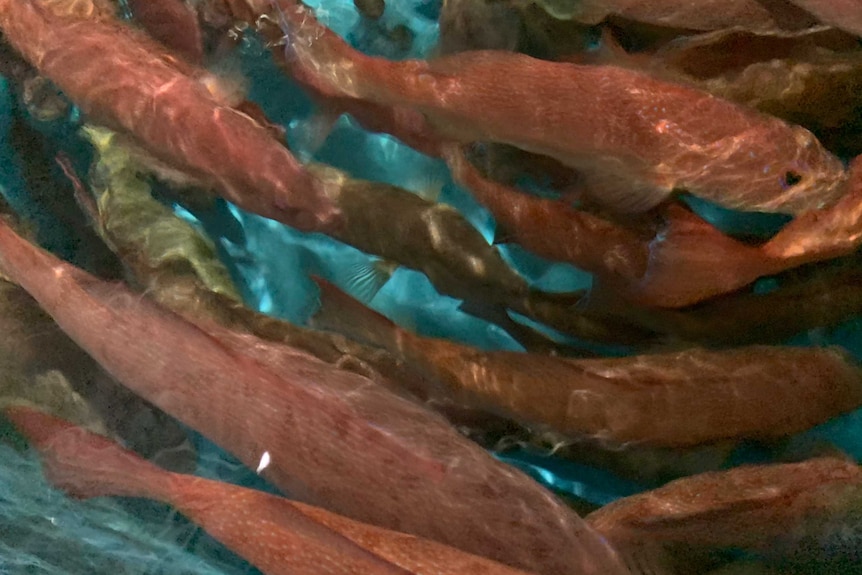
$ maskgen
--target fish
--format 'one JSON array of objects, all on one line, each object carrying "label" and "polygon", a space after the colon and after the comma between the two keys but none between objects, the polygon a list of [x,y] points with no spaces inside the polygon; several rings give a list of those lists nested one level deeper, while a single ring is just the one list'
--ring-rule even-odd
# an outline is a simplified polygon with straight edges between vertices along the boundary
[{"label": "fish", "polygon": [[220,193],[240,207],[307,231],[322,231],[339,225],[340,215],[328,191],[306,173],[281,142],[272,137],[272,130],[226,103],[218,101],[201,81],[211,77],[207,72],[182,61],[145,34],[113,19],[92,19],[58,16],[47,5],[31,0],[1,0],[0,5],[0,28],[6,41],[77,104],[89,120],[127,134],[163,164],[186,179]]},{"label": "fish", "polygon": [[[99,152],[91,167],[88,187],[69,166],[66,172],[76,190],[76,197],[99,235],[123,263],[127,280],[158,303],[185,317],[211,320],[229,329],[252,334],[262,339],[299,348],[330,364],[359,373],[393,389],[402,390],[416,388],[411,382],[421,376],[381,350],[362,345],[338,334],[313,330],[258,313],[244,305],[228,271],[219,259],[210,238],[154,198],[146,180],[139,175],[134,159],[117,134],[103,128],[87,125],[81,130]],[[401,381],[398,387],[391,383],[392,378]]]},{"label": "fish", "polygon": [[778,288],[766,293],[748,292],[731,294],[700,304],[693,308],[669,309],[629,306],[615,310],[629,321],[655,332],[663,334],[672,341],[704,345],[729,345],[776,344],[786,341],[793,336],[816,328],[836,325],[862,312],[862,278],[858,258],[851,258],[823,268],[791,270],[777,277]]},{"label": "fish", "polygon": [[577,209],[564,201],[540,198],[517,190],[483,176],[457,148],[449,147],[443,154],[456,181],[472,193],[475,198],[491,212],[499,229],[509,238],[536,254],[555,261],[567,262],[583,270],[600,275],[620,277],[620,281],[636,281],[646,272],[650,234],[645,236],[636,230],[602,218],[589,212]]},{"label": "fish", "polygon": [[[36,65],[95,119],[131,136],[167,165],[181,161],[183,170],[190,170],[213,185],[226,198],[242,208],[302,230],[325,232],[360,249],[425,272],[441,291],[457,297],[479,297],[500,290],[507,299],[510,292],[526,292],[526,282],[505,264],[501,257],[457,211],[444,205],[424,201],[402,189],[350,179],[345,173],[323,167],[303,167],[283,145],[273,139],[267,127],[228,106],[220,106],[193,77],[191,67],[178,64],[153,42],[116,23],[52,19],[49,13],[33,4],[15,4],[16,17],[0,19],[0,28],[7,30],[7,38],[26,56],[39,59]],[[25,33],[29,28],[50,30],[53,38],[70,38],[62,53],[83,51],[74,59],[88,69],[64,79],[70,70],[51,57],[38,56],[43,50],[31,44],[41,36]],[[163,80],[169,90],[157,93],[166,106],[147,116],[147,122],[136,122],[136,106],[116,103],[138,101]],[[92,88],[107,78],[126,78],[126,82],[112,82],[116,85],[143,83],[128,95],[108,97]],[[392,210],[405,210],[402,218],[383,217],[387,212],[366,209],[367,202],[386,193]],[[182,117],[194,124],[175,131],[156,127],[168,118],[160,113]],[[428,239],[443,234],[463,243],[461,250],[455,250],[449,240],[434,244]],[[110,54],[98,47],[98,54],[83,54],[89,50],[95,51],[98,37],[115,47]],[[389,242],[388,230],[411,242]],[[135,65],[123,64],[117,53],[135,59]],[[205,133],[206,137],[186,139],[184,134]],[[84,82],[81,75],[98,73],[98,77]],[[181,114],[169,109],[177,105],[188,111]],[[98,58],[110,57],[110,62],[98,63]]]},{"label": "fish", "polygon": [[[720,294],[726,294],[749,285],[760,277],[770,276],[810,263],[847,256],[853,253],[862,242],[862,156],[850,162],[843,198],[834,206],[806,211],[781,228],[771,239],[760,245],[746,244],[723,234],[711,225],[687,210],[675,205],[670,205],[666,211],[666,227],[661,229],[649,246],[650,254],[647,272],[638,283],[619,287],[626,301],[667,308],[688,306]],[[686,277],[686,282],[679,282],[678,277]]]},{"label": "fish", "polygon": [[862,36],[862,3],[858,0],[788,0],[793,4],[814,15],[824,23],[846,31],[857,36]]},{"label": "fish", "polygon": [[363,55],[316,21],[311,11],[290,0],[273,1],[286,37],[287,58],[295,63],[291,66],[315,77],[320,91],[382,105],[407,106],[425,115],[442,137],[453,142],[490,141],[509,144],[529,152],[547,155],[578,171],[595,200],[620,212],[647,212],[680,189],[728,208],[793,214],[833,204],[841,197],[844,167],[808,130],[713,96],[701,90],[656,79],[648,74],[616,66],[589,66],[544,61],[520,54],[489,50],[466,52],[429,61],[409,60],[395,62]]},{"label": "fish", "polygon": [[182,0],[129,0],[128,6],[132,13],[134,19],[154,38],[172,50],[192,64],[201,65],[204,59],[203,38],[196,12]]},{"label": "fish", "polygon": [[798,462],[743,466],[732,469],[705,473],[673,481],[660,488],[617,500],[588,515],[588,522],[622,546],[644,542],[669,546],[685,546],[691,549],[712,549],[731,548],[772,555],[779,549],[792,549],[807,537],[832,533],[840,539],[843,524],[852,531],[862,491],[862,475],[857,464],[842,457],[828,456]]},{"label": "fish", "polygon": [[846,193],[839,203],[829,209],[808,211],[786,225],[772,238],[761,247],[761,251],[769,258],[775,262],[773,268],[787,269],[808,263],[852,254],[862,242],[862,156],[858,156],[850,162]]},{"label": "fish", "polygon": [[711,1],[694,3],[677,0],[539,0],[535,2],[556,18],[577,21],[595,26],[612,15],[640,22],[673,28],[704,31],[738,28],[764,33],[780,30],[797,30],[815,26],[816,20],[809,14],[784,1],[764,2],[753,0],[732,0],[724,2]]},{"label": "fish", "polygon": [[[311,319],[313,327],[339,329],[356,340],[382,347],[437,381],[447,394],[439,398],[507,417],[533,428],[552,431],[568,440],[592,439],[609,446],[688,447],[725,440],[778,439],[805,430],[862,405],[862,372],[846,352],[835,347],[810,349],[757,346],[717,351],[695,348],[618,358],[596,359],[574,359],[506,351],[484,351],[446,340],[419,336],[401,328],[320,279],[321,311]],[[762,408],[766,403],[774,406],[769,411]]]},{"label": "fish", "polygon": [[487,300],[504,304],[529,292],[526,280],[509,267],[495,247],[489,244],[478,230],[451,205],[426,200],[399,187],[351,178],[342,171],[320,164],[308,165],[308,170],[329,187],[338,189],[338,205],[348,223],[329,235],[365,252],[423,272],[440,292],[461,299]]},{"label": "fish", "polygon": [[430,541],[355,521],[320,508],[306,505],[278,496],[213,480],[165,471],[112,441],[35,408],[15,405],[5,408],[3,412],[41,454],[46,475],[55,486],[78,498],[113,496],[144,497],[171,505],[268,575],[316,575],[320,573],[386,575],[455,575],[465,573],[481,573],[489,575],[528,575],[522,571]]},{"label": "fish", "polygon": [[653,55],[648,65],[651,71],[666,74],[677,81],[687,82],[722,98],[755,108],[763,112],[806,127],[814,133],[823,145],[841,157],[853,157],[862,151],[857,113],[859,107],[860,73],[862,59],[856,38],[839,35],[833,28],[804,34],[784,36],[761,36],[737,30],[712,33],[680,38],[664,46]]},{"label": "fish", "polygon": [[174,420],[152,405],[129,392],[106,374],[86,353],[65,335],[53,321],[23,289],[8,281],[0,280],[0,381],[0,401],[24,400],[70,418],[90,428],[122,438],[148,458],[158,461],[173,470],[194,469],[196,455],[185,430]]},{"label": "fish", "polygon": [[489,454],[457,433],[442,418],[359,375],[330,366],[300,350],[226,329],[212,322],[182,318],[121,284],[104,282],[27,243],[5,223],[0,223],[0,271],[28,291],[68,334],[121,383],[221,446],[293,498],[320,505],[350,518],[434,540],[516,567],[543,573],[627,573],[613,549],[588,529],[577,515],[524,474],[493,459]]}]

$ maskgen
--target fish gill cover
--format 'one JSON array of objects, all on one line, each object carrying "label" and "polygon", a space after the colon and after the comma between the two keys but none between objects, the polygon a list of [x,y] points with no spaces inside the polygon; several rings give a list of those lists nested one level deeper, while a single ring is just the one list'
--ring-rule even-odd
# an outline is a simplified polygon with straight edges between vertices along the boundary
[{"label": "fish gill cover", "polygon": [[[457,46],[512,50],[560,61],[609,60],[621,69],[651,70],[653,77],[761,109],[780,138],[800,138],[798,156],[775,178],[783,192],[816,171],[830,188],[790,215],[763,212],[772,200],[752,199],[747,214],[691,194],[639,217],[631,213],[655,201],[603,200],[589,186],[615,194],[618,173],[634,173],[626,185],[652,194],[654,173],[619,158],[591,157],[598,170],[584,164],[584,152],[539,157],[545,145],[509,137],[510,130],[488,124],[463,128],[440,112],[437,102],[395,94],[420,112],[400,124],[379,111],[391,101],[366,95],[327,62],[308,65],[310,55],[294,48],[320,32],[296,24],[294,2],[184,2],[208,28],[203,48],[212,74],[200,80],[220,103],[228,102],[288,143],[291,154],[314,170],[351,225],[302,231],[194,190],[219,187],[189,161],[179,169],[115,116],[76,107],[14,52],[12,23],[0,55],[0,191],[33,239],[60,256],[104,278],[125,278],[166,306],[216,306],[212,316],[269,341],[287,341],[314,355],[337,348],[340,366],[383,381],[403,375],[414,393],[447,417],[459,430],[567,501],[580,514],[678,478],[739,465],[791,460],[837,451],[862,460],[856,376],[838,351],[825,349],[773,371],[759,371],[755,357],[685,356],[685,344],[716,346],[773,343],[819,349],[838,344],[860,359],[857,232],[850,222],[827,226],[812,208],[852,210],[853,186],[838,200],[834,192],[846,177],[837,160],[797,127],[785,131],[772,117],[808,128],[832,151],[848,161],[862,151],[862,101],[840,102],[818,113],[800,109],[798,94],[750,96],[771,60],[771,73],[813,98],[827,87],[840,94],[861,72],[857,30],[823,29],[813,3],[795,2],[783,14],[740,2],[737,11],[757,9],[757,29],[711,30],[638,15],[686,14],[667,3],[583,2],[594,14],[577,23],[573,3],[404,0],[320,0],[304,3],[318,21],[364,53],[394,61],[431,59]],[[63,495],[43,479],[37,451],[0,443],[0,573],[254,573],[258,570],[166,506],[125,499],[74,500]],[[559,366],[600,379],[631,378],[632,386],[620,385],[617,409],[626,424],[667,406],[624,399],[657,378],[635,358],[644,351],[664,353],[668,373],[688,361],[701,369],[667,377],[683,387],[702,377],[715,388],[738,386],[739,415],[719,408],[732,402],[718,394],[704,398],[702,411],[684,414],[717,433],[691,447],[679,438],[657,440],[655,428],[617,444],[610,423],[590,427],[598,386],[568,391],[573,406],[583,400],[585,438],[551,425],[512,398],[493,396],[493,386],[541,386]],[[695,553],[618,536],[619,551],[633,574],[657,564],[668,573],[704,572],[748,553],[771,568],[818,574],[818,559],[862,554],[852,513],[838,514],[839,527],[809,524],[833,521],[807,509],[800,528],[827,535],[805,556],[787,552],[785,539],[769,540],[766,549],[736,545]],[[145,193],[210,238],[200,252],[176,248],[156,264],[136,261],[110,224],[110,193],[117,184]],[[163,458],[172,469],[277,493],[257,475],[270,465],[265,456],[253,471],[197,433],[172,421],[174,433],[148,447],[181,455]],[[234,296],[206,296],[169,277],[195,257],[219,259],[248,307],[296,325],[336,328],[354,339],[300,344],[288,326],[236,311]],[[95,426],[141,451],[132,438],[166,424],[147,408],[129,408],[138,425],[112,421],[109,413],[121,402],[103,376],[87,370],[75,391],[59,391],[95,404]],[[117,6],[111,1],[26,0],[31,4],[99,21]],[[43,382],[54,359],[13,362],[14,353],[2,351],[0,358],[15,376]],[[688,182],[693,193],[710,175],[675,157],[663,182]],[[406,330],[392,347],[394,328],[349,301],[327,298],[319,280],[333,284]],[[782,429],[781,405],[769,404],[770,393],[821,411]],[[518,362],[497,351],[553,354],[556,368],[541,366],[519,380]],[[504,183],[497,199],[517,186],[532,193],[522,210],[510,210],[486,192]],[[440,237],[476,250],[428,249],[406,263],[389,243],[422,250]],[[427,243],[411,243],[399,223],[415,217],[430,223]],[[784,388],[805,384],[805,367],[820,374],[823,386],[796,400]],[[774,410],[774,430],[746,428],[733,438],[721,433]],[[466,167],[447,144],[486,134],[488,141],[463,152],[474,161]],[[715,52],[743,46],[752,59],[716,65]],[[84,123],[96,119],[125,134],[88,136]],[[470,379],[480,368],[516,373],[511,380]],[[430,70],[428,86],[458,70],[455,60]],[[149,29],[162,42],[182,33],[163,23]],[[763,497],[728,503],[732,511],[756,509]],[[739,518],[789,522],[778,512]],[[0,318],[5,340],[23,329]],[[135,24],[136,1],[117,2]],[[859,563],[820,562],[853,574]],[[674,251],[685,240],[702,256]],[[438,262],[472,271],[457,277]],[[825,242],[842,231],[851,228],[846,241]],[[15,386],[0,380],[3,401]],[[717,51],[699,59],[694,52],[707,46]],[[154,215],[153,229],[173,229]],[[722,171],[715,181],[742,181]],[[476,350],[446,345],[439,340],[468,344]],[[65,366],[90,366],[76,356]],[[419,199],[400,202],[403,189]],[[638,85],[619,85],[633,97]],[[659,121],[662,134],[677,128]],[[331,304],[341,315],[319,310]]]}]

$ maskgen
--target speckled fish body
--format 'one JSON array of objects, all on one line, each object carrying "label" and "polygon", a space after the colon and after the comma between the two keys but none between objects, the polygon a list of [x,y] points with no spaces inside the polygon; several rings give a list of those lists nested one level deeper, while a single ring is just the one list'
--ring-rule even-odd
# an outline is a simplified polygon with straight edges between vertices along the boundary
[{"label": "speckled fish body", "polygon": [[60,419],[27,407],[14,406],[5,410],[7,416],[42,454],[46,474],[55,485],[80,498],[115,495],[151,498],[171,504],[214,536],[268,575],[347,575],[459,575],[467,573],[489,575],[527,575],[522,571],[430,541],[351,520],[320,508],[301,504],[274,495],[202,478],[167,472],[147,462],[116,444],[78,428]]},{"label": "speckled fish body", "polygon": [[726,207],[754,211],[798,212],[831,204],[839,198],[844,175],[842,163],[823,148],[809,131],[726,101],[699,90],[658,80],[644,73],[612,66],[588,66],[542,61],[524,55],[493,51],[467,52],[427,62],[415,60],[394,62],[362,55],[317,23],[307,11],[282,0],[280,6],[291,58],[334,94],[388,105],[406,105],[424,113],[437,130],[448,139],[465,142],[487,140],[506,143],[534,153],[550,156],[582,173],[586,187],[596,199],[621,211],[644,211],[656,205],[680,188]]},{"label": "speckled fish body", "polygon": [[[122,286],[101,281],[29,245],[5,225],[0,226],[0,270],[25,288],[71,337],[126,386],[213,440],[254,469],[268,459],[263,475],[292,496],[318,504],[355,519],[433,539],[517,567],[550,574],[593,573],[626,573],[614,554],[573,512],[525,475],[497,461],[427,410],[395,395],[362,376],[341,371],[291,347],[264,345],[259,339],[205,322],[193,325]],[[278,362],[278,372],[266,368]]]},{"label": "speckled fish body", "polygon": [[[323,282],[322,288],[322,311],[313,321],[321,327],[350,326],[348,335],[381,346],[427,373],[430,380],[439,380],[449,396],[442,398],[458,401],[572,438],[591,437],[612,445],[633,444],[667,447],[685,447],[728,439],[775,439],[801,431],[862,405],[862,373],[839,349],[802,349],[759,346],[723,351],[696,349],[623,358],[574,360],[542,355],[478,350],[455,342],[418,336],[402,329]],[[770,410],[762,409],[765,403],[776,405]]]},{"label": "speckled fish body", "polygon": [[614,541],[672,543],[711,548],[728,547],[752,550],[767,550],[779,541],[804,537],[806,530],[822,528],[832,520],[839,520],[856,507],[862,494],[862,473],[855,463],[839,458],[824,457],[798,463],[746,466],[726,471],[710,472],[674,481],[658,489],[622,499],[610,504],[588,516],[588,521]]},{"label": "speckled fish body", "polygon": [[47,6],[31,0],[1,0],[0,5],[0,27],[6,40],[43,74],[49,78],[93,120],[131,135],[153,155],[184,176],[215,189],[241,207],[301,229],[319,231],[336,225],[339,214],[327,192],[305,172],[283,144],[272,137],[269,130],[246,115],[215,99],[199,79],[207,73],[182,62],[144,34],[113,20],[93,20],[57,16]]}]

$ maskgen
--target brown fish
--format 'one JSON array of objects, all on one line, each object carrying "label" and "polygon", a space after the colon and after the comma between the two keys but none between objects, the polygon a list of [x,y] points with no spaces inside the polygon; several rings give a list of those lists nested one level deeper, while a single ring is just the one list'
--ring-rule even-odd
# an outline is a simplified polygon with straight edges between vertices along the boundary
[{"label": "brown fish", "polygon": [[570,19],[589,24],[598,24],[611,15],[620,16],[630,20],[674,28],[694,30],[718,30],[730,28],[741,28],[758,32],[772,32],[778,30],[794,30],[808,28],[816,24],[816,20],[809,14],[782,0],[774,1],[740,0],[718,1],[714,0],[694,2],[681,0],[535,0],[547,11],[559,19]]},{"label": "brown fish", "polygon": [[203,43],[201,31],[196,12],[181,0],[129,0],[128,4],[134,18],[152,37],[174,51],[190,63],[198,65],[203,64]]},{"label": "brown fish", "polygon": [[858,0],[789,0],[789,1],[819,18],[822,22],[849,32],[857,36],[862,36],[862,2]]},{"label": "brown fish", "polygon": [[348,517],[432,539],[518,567],[551,574],[592,573],[626,573],[613,552],[568,508],[523,474],[499,462],[460,435],[437,416],[361,376],[334,368],[299,350],[266,342],[248,334],[231,332],[207,320],[189,322],[120,285],[105,283],[28,244],[4,223],[0,225],[0,270],[29,291],[60,326],[123,384],[219,444],[296,498],[321,504]]},{"label": "brown fish", "polygon": [[723,351],[697,349],[612,359],[569,359],[517,352],[483,351],[446,340],[418,336],[401,328],[320,280],[322,311],[313,321],[315,326],[344,328],[348,336],[383,347],[438,381],[446,392],[444,399],[484,409],[542,429],[552,430],[566,438],[592,438],[611,445],[632,444],[661,447],[686,447],[728,439],[775,439],[802,431],[862,405],[862,372],[839,349],[812,349],[757,346]]},{"label": "brown fish", "polygon": [[143,460],[135,454],[106,439],[90,433],[63,420],[24,406],[5,407],[4,413],[41,453],[46,476],[56,486],[79,498],[109,496],[146,497],[170,504],[268,575],[366,574],[371,575],[458,575],[464,573],[494,575],[527,575],[522,571],[430,541],[351,520],[320,508],[297,503],[281,497],[216,481],[165,471]]},{"label": "brown fish", "polygon": [[842,164],[819,144],[810,132],[712,96],[703,91],[661,81],[641,72],[609,66],[582,66],[538,60],[519,54],[490,51],[467,52],[426,62],[414,60],[394,62],[362,55],[315,21],[309,11],[285,0],[278,4],[286,36],[288,56],[330,94],[387,105],[408,106],[426,115],[443,138],[456,141],[492,140],[551,157],[579,171],[595,199],[622,211],[643,211],[655,206],[678,188],[730,208],[793,213],[834,203],[840,196],[844,176]]}]

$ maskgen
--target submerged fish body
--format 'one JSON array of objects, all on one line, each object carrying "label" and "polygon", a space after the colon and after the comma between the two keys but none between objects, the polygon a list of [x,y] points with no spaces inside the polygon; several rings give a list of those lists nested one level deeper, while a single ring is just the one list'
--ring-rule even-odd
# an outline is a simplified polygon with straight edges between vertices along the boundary
[{"label": "submerged fish body", "polygon": [[586,186],[598,201],[622,211],[644,211],[658,204],[676,190],[684,190],[724,206],[744,210],[794,213],[830,205],[841,195],[844,167],[807,130],[715,97],[704,91],[662,81],[641,72],[613,66],[588,66],[539,60],[520,54],[492,51],[465,52],[427,62],[415,60],[396,62],[365,56],[319,25],[306,11],[284,0],[280,5],[291,59],[333,94],[391,106],[409,106],[423,113],[446,139],[463,142],[496,141],[553,158],[581,172]]},{"label": "submerged fish body", "polygon": [[459,575],[466,573],[492,575],[527,575],[522,571],[430,541],[351,520],[319,508],[291,501],[281,497],[212,480],[168,472],[144,461],[135,454],[67,422],[28,407],[15,406],[5,409],[6,414],[41,453],[46,474],[56,486],[79,498],[115,495],[152,498],[170,504],[268,575],[362,574],[369,575]]},{"label": "submerged fish body", "polygon": [[497,461],[446,424],[444,420],[356,374],[341,371],[290,347],[265,344],[251,335],[234,333],[205,321],[193,325],[121,285],[105,283],[28,244],[4,224],[0,226],[0,270],[25,288],[69,335],[122,383],[221,445],[253,469],[268,461],[262,474],[290,494],[355,519],[433,539],[514,566],[547,574],[626,573],[612,550],[569,509],[525,475]]},{"label": "submerged fish body", "polygon": [[[314,320],[320,327],[346,327],[349,336],[380,346],[428,374],[429,381],[440,381],[448,396],[441,398],[492,412],[541,429],[548,429],[571,439],[592,438],[615,446],[630,444],[661,447],[687,447],[728,439],[776,439],[801,431],[862,405],[862,372],[838,349],[801,349],[760,346],[722,351],[696,349],[626,358],[594,359],[567,359],[536,354],[480,350],[444,340],[418,336],[403,329],[326,284],[322,284],[322,311]],[[764,412],[762,405],[781,397],[779,406]]]},{"label": "submerged fish body", "polygon": [[809,27],[815,23],[811,16],[785,2],[763,2],[756,0],[713,0],[693,2],[684,0],[535,0],[547,11],[559,19],[570,19],[589,24],[597,24],[612,14],[640,22],[683,29],[700,30],[717,30],[729,28],[739,28],[760,32],[773,32],[777,30],[795,30]]},{"label": "submerged fish body", "polygon": [[768,552],[781,544],[803,539],[817,532],[826,534],[843,520],[858,512],[862,487],[862,473],[855,463],[840,458],[824,457],[797,463],[745,466],[730,470],[710,472],[674,481],[658,489],[618,500],[592,513],[588,518],[589,522],[614,541],[623,545],[646,541],[668,545],[680,544],[698,548],[731,548]]},{"label": "submerged fish body", "polygon": [[271,130],[213,95],[199,80],[208,78],[205,72],[182,61],[142,33],[113,19],[99,20],[59,16],[48,6],[34,0],[0,0],[0,27],[5,39],[40,72],[53,81],[92,120],[131,136],[177,177],[209,187],[243,208],[301,229],[319,231],[338,226],[340,215],[327,191],[305,172],[283,144],[271,136]]},{"label": "submerged fish body", "polygon": [[788,0],[792,3],[816,16],[824,23],[844,30],[858,36],[862,36],[862,2],[858,0]]}]

